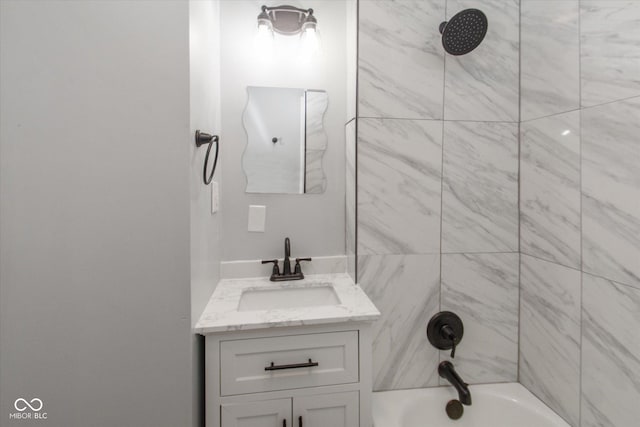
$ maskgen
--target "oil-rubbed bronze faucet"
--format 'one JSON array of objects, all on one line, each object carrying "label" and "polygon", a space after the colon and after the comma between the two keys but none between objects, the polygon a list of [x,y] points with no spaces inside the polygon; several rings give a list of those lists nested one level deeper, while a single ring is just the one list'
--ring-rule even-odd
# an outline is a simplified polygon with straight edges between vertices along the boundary
[{"label": "oil-rubbed bronze faucet", "polygon": [[468,387],[468,384],[464,382],[461,378],[457,373],[452,363],[448,361],[444,361],[439,364],[438,371],[439,376],[447,380],[450,384],[454,386],[457,391],[459,395],[459,401],[464,405],[470,406],[472,403],[471,394]]},{"label": "oil-rubbed bronze faucet", "polygon": [[290,239],[286,236],[284,243],[284,247],[285,255],[283,263],[283,271],[282,275],[286,276],[290,276],[291,275],[290,254]]},{"label": "oil-rubbed bronze faucet", "polygon": [[294,272],[291,271],[290,250],[290,239],[286,236],[284,243],[285,255],[283,263],[283,270],[281,274],[278,263],[279,259],[263,260],[262,264],[272,263],[274,264],[270,280],[275,281],[300,280],[304,278],[300,263],[302,261],[311,261],[311,258],[295,258],[296,263],[294,268]]}]

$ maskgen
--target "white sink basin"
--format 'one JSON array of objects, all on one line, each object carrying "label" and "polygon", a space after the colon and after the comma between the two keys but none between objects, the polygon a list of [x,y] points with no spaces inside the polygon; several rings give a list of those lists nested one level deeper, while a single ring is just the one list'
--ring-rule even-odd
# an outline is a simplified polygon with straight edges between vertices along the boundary
[{"label": "white sink basin", "polygon": [[320,286],[292,288],[258,289],[243,291],[239,302],[238,311],[252,311],[306,307],[336,305],[340,305],[340,301],[332,285],[329,284]]}]

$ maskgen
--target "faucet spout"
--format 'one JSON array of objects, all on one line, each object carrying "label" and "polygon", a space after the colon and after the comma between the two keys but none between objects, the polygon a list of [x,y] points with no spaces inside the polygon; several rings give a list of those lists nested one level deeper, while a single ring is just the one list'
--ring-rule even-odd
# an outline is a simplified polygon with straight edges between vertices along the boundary
[{"label": "faucet spout", "polygon": [[263,260],[262,263],[273,263],[274,265],[270,279],[270,280],[275,282],[280,281],[300,280],[304,279],[304,276],[300,262],[312,260],[308,257],[304,258],[295,258],[296,263],[295,265],[295,269],[292,273],[291,263],[290,240],[287,236],[284,242],[285,256],[282,271],[279,268],[277,259],[269,260]]},{"label": "faucet spout", "polygon": [[291,274],[290,252],[290,239],[286,236],[284,243],[285,254],[283,270],[283,275],[290,276]]},{"label": "faucet spout", "polygon": [[456,389],[459,395],[459,399],[462,404],[469,406],[472,404],[471,394],[469,390],[468,386],[460,377],[457,373],[452,363],[448,361],[444,361],[439,364],[438,371],[440,377],[444,378],[450,382]]}]

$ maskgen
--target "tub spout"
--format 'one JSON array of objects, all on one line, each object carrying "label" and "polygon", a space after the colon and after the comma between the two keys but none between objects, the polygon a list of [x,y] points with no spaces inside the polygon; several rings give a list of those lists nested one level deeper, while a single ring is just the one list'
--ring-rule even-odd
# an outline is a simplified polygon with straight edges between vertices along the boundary
[{"label": "tub spout", "polygon": [[448,361],[444,361],[440,363],[438,370],[440,377],[444,378],[450,382],[456,389],[459,395],[459,399],[462,404],[469,406],[472,404],[471,394],[468,388],[468,384],[463,381],[457,373],[452,363]]}]

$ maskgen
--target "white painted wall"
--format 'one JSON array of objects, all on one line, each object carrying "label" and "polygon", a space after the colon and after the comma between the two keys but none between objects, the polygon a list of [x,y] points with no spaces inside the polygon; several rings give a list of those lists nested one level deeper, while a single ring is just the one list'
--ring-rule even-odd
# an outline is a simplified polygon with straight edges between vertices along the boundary
[{"label": "white painted wall", "polygon": [[[220,132],[220,112],[219,21],[219,0],[189,0],[190,102],[191,136],[198,129],[208,133],[216,134]],[[211,186],[204,185],[202,176],[206,147],[197,148],[192,141],[190,145],[191,176],[191,326],[195,325],[219,279],[221,251],[220,242],[220,214],[211,214]],[[192,392],[193,426],[201,426],[204,422],[204,339],[200,336],[192,334],[192,357],[193,381]],[[223,165],[219,164],[213,180],[220,185],[221,169]]]},{"label": "white painted wall", "polygon": [[[191,337],[189,235],[190,154],[188,1],[5,1],[0,2],[0,327],[0,423],[3,427],[18,426],[112,427],[117,426],[186,426],[191,424]],[[9,421],[8,415],[18,397],[43,399],[47,422]]]},{"label": "white painted wall", "polygon": [[[292,255],[304,256],[335,255],[345,253],[345,164],[344,125],[347,114],[346,19],[348,2],[331,0],[289,1],[294,6],[314,9],[322,42],[323,55],[305,63],[297,57],[298,37],[276,36],[274,55],[265,57],[254,50],[256,19],[262,4],[273,6],[281,3],[252,0],[221,2],[221,53],[222,153],[224,189],[222,193],[223,219],[223,260],[254,259],[282,256],[284,237],[289,236],[292,241]],[[241,164],[242,154],[246,145],[246,134],[242,125],[242,115],[247,99],[246,86],[267,86],[322,89],[328,91],[329,105],[325,118],[325,124],[328,135],[328,148],[324,157],[324,165],[328,180],[326,192],[322,194],[292,195],[245,194],[246,180]],[[250,204],[267,205],[266,233],[247,232],[248,208]]]}]

